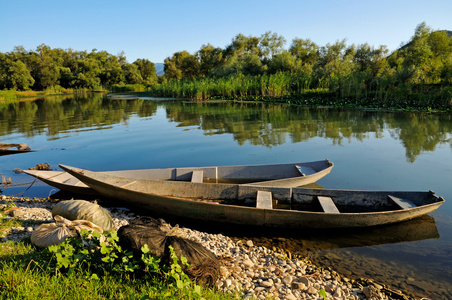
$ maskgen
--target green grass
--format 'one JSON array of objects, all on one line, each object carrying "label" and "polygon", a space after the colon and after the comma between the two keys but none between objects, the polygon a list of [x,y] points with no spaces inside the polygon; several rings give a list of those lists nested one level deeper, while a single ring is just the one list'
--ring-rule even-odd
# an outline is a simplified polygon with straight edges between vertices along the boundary
[{"label": "green grass", "polygon": [[[16,242],[9,241],[0,244],[0,299],[38,299],[42,300],[49,299],[178,299],[239,299],[240,297],[236,295],[220,293],[211,288],[204,287],[197,291],[193,292],[193,285],[178,288],[170,279],[160,276],[152,276],[136,277],[130,273],[104,273],[100,277],[88,268],[77,268],[72,272],[65,272],[60,269],[52,269],[53,263],[48,251],[37,249],[27,240]],[[96,265],[100,262],[91,262]]]}]

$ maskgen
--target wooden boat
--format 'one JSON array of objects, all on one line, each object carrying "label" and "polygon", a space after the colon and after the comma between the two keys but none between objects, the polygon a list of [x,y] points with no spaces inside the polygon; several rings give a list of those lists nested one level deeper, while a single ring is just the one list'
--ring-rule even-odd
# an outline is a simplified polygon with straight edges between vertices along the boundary
[{"label": "wooden boat", "polygon": [[103,195],[152,212],[163,217],[167,216],[216,223],[291,228],[330,228],[375,226],[403,221],[427,214],[437,209],[445,200],[431,191],[427,192],[331,190],[322,189],[284,188],[221,183],[217,184],[207,184],[192,182],[180,182],[122,177],[61,165],[59,166]]},{"label": "wooden boat", "polygon": [[19,144],[15,143],[0,143],[0,156],[13,154],[30,152],[33,151],[29,148],[28,144],[22,143]]},{"label": "wooden boat", "polygon": [[[145,179],[155,179],[181,181],[212,182],[218,183],[222,182],[249,183],[255,185],[259,185],[285,187],[294,187],[313,183],[330,173],[334,164],[326,159],[321,161],[282,164],[260,165],[226,166],[204,167],[193,167],[177,168],[155,169],[132,170],[101,172],[103,173],[118,176]],[[79,194],[91,195],[96,193],[95,191],[75,177],[66,172],[54,171],[24,170],[25,173],[35,177],[48,184],[61,190]]]}]

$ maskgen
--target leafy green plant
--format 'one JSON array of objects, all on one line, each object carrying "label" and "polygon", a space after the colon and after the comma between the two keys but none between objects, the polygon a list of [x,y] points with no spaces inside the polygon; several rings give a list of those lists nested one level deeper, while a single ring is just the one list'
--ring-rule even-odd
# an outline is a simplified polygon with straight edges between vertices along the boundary
[{"label": "leafy green plant", "polygon": [[48,250],[56,260],[55,271],[62,270],[72,272],[76,269],[81,269],[90,268],[94,270],[100,271],[104,274],[126,272],[132,272],[139,268],[138,261],[134,259],[132,252],[126,252],[117,244],[118,238],[116,231],[103,234],[103,235],[96,231],[90,232],[86,229],[82,229],[81,234],[81,239],[77,237],[69,237],[62,243],[48,247]]},{"label": "leafy green plant", "polygon": [[131,251],[127,252],[122,249],[118,244],[118,237],[116,232],[112,232],[101,234],[95,231],[89,232],[86,230],[81,230],[81,238],[75,237],[69,237],[62,243],[48,247],[47,249],[55,263],[48,265],[48,270],[55,273],[59,272],[64,273],[71,274],[75,272],[85,272],[90,269],[92,273],[89,279],[98,279],[100,275],[104,276],[106,275],[129,276],[138,270],[144,271],[144,275],[156,276],[160,276],[167,285],[179,290],[185,294],[189,294],[193,298],[201,299],[202,291],[201,286],[192,282],[188,275],[183,272],[183,265],[190,267],[185,256],[178,257],[171,246],[169,246],[171,262],[169,266],[161,266],[161,262],[159,258],[152,255],[147,245],[144,245],[141,249],[142,253],[140,259],[135,258]]},{"label": "leafy green plant", "polygon": [[319,293],[319,295],[323,297],[324,300],[328,300],[326,293],[327,292],[323,289],[320,289],[318,293]]}]

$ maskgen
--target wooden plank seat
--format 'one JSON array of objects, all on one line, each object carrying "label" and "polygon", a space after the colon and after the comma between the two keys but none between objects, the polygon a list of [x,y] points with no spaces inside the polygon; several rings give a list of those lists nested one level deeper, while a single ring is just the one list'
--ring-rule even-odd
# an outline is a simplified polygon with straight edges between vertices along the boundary
[{"label": "wooden plank seat", "polygon": [[273,209],[272,198],[272,193],[268,191],[257,191],[256,208],[269,209]]},{"label": "wooden plank seat", "polygon": [[316,173],[316,171],[312,168],[311,167],[295,165],[295,166],[301,175],[304,176],[310,175]]},{"label": "wooden plank seat", "polygon": [[331,197],[319,196],[317,196],[319,202],[324,212],[329,213],[340,213],[338,209],[334,203]]},{"label": "wooden plank seat", "polygon": [[195,170],[193,171],[192,172],[192,177],[191,182],[194,183],[202,183],[203,181],[203,171],[201,170]]},{"label": "wooden plank seat", "polygon": [[412,202],[410,200],[397,197],[390,195],[388,195],[388,198],[392,201],[399,207],[402,209],[407,209],[415,207],[417,207],[417,205],[416,205]]}]

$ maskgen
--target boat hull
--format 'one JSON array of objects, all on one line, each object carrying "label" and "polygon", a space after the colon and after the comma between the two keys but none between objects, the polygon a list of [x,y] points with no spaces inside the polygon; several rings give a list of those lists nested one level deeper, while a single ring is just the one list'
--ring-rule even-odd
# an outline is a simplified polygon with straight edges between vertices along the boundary
[{"label": "boat hull", "polygon": [[[334,165],[333,163],[326,160],[320,161],[282,164],[264,165],[234,166],[194,167],[153,169],[111,171],[101,172],[102,173],[117,176],[144,179],[156,179],[178,181],[190,181],[193,171],[203,171],[203,180],[207,182],[214,182],[225,181],[251,184],[259,186],[295,187],[314,183],[330,173]],[[67,172],[55,171],[24,170],[25,173],[39,179],[49,185],[68,192],[85,195],[94,195],[98,194],[97,192]],[[299,170],[294,166],[298,166],[305,170],[311,170],[310,174],[301,175]]]},{"label": "boat hull", "polygon": [[[113,198],[122,201],[125,205],[129,204],[150,211],[156,215],[222,224],[233,224],[251,226],[261,226],[291,228],[340,228],[363,227],[394,223],[403,221],[427,214],[435,210],[445,202],[443,198],[436,196],[433,192],[361,191],[263,187],[249,185],[227,184],[206,184],[183,182],[166,182],[142,179],[133,180],[129,178],[117,177],[65,166],[60,166],[64,169],[104,196]],[[298,206],[305,206],[313,204],[318,196],[325,196],[334,198],[336,204],[340,207],[362,207],[373,208],[373,212],[360,212],[328,213],[316,211],[302,211],[293,209]],[[257,191],[271,191],[274,200],[282,205],[289,206],[291,209],[262,209],[251,206],[242,206],[224,203],[233,203],[237,201],[248,205],[256,202]],[[405,209],[394,209],[387,195],[409,199],[416,203],[416,207]]]}]

